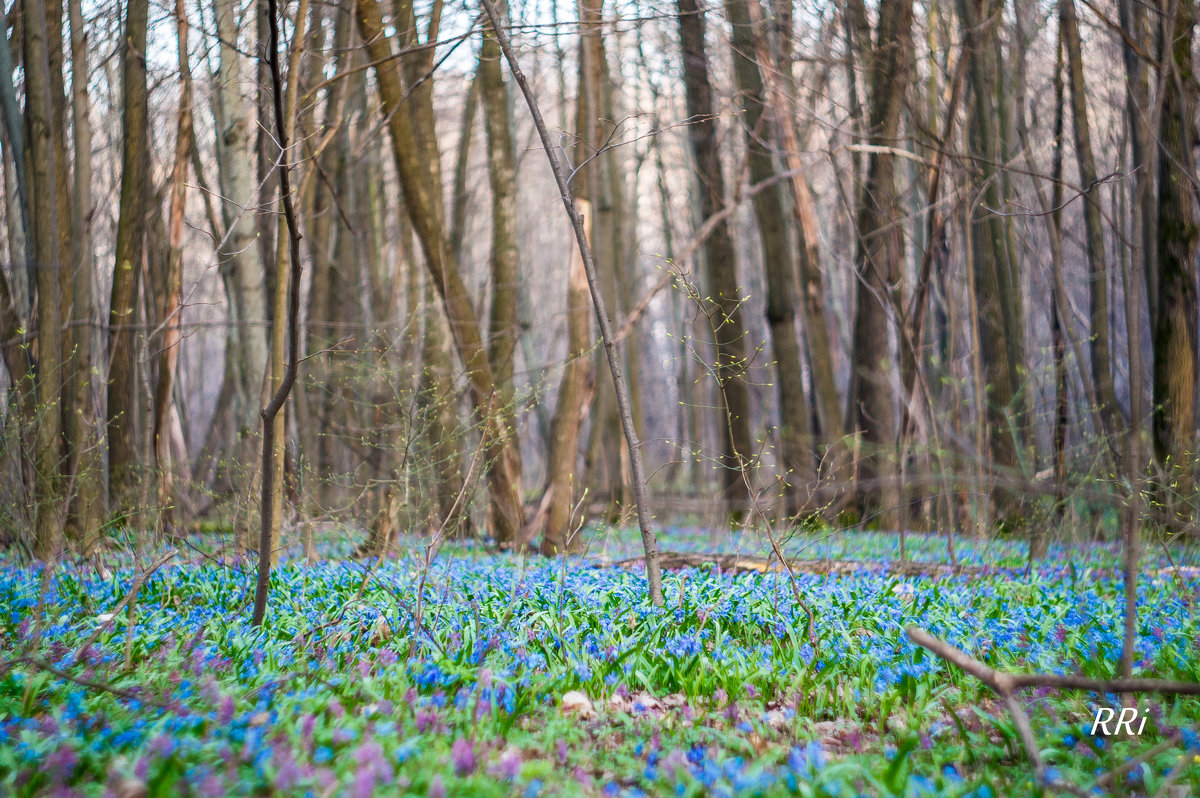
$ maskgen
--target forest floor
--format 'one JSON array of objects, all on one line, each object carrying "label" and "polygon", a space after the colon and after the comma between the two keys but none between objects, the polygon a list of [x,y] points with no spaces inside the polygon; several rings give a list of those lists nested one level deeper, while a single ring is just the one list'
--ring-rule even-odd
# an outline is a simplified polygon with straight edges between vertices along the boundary
[{"label": "forest floor", "polygon": [[[426,568],[422,541],[406,541],[412,554],[375,563],[351,560],[352,542],[322,544],[314,566],[289,556],[273,574],[266,624],[258,630],[248,622],[256,569],[251,561],[221,555],[215,538],[194,538],[145,580],[132,606],[115,611],[138,575],[166,549],[98,564],[64,564],[46,581],[39,568],[0,559],[0,795],[283,795],[1030,795],[1031,770],[1010,719],[985,686],[907,641],[903,628],[915,623],[998,669],[1112,676],[1121,645],[1119,550],[1106,544],[1052,549],[1048,562],[1026,574],[1023,546],[1012,541],[959,540],[957,553],[967,572],[896,573],[894,534],[843,532],[789,537],[788,556],[864,563],[860,567],[799,568],[794,579],[773,568],[730,571],[711,565],[667,571],[664,608],[651,607],[638,564],[612,565],[639,553],[635,532],[595,532],[589,555],[568,561],[495,554],[471,545],[448,545]],[[1138,703],[1148,720],[1140,736],[1089,734],[1095,710],[1116,697],[1028,690],[1023,696],[1040,748],[1056,779],[1097,794],[1166,795],[1169,780],[1200,794],[1200,699],[1145,697]],[[1163,678],[1200,681],[1200,569],[1196,550],[1148,547],[1144,561],[1136,673]],[[763,558],[769,550],[764,537],[668,528],[663,549]],[[948,564],[944,538],[909,536],[909,558]],[[1097,786],[1103,774],[1145,755],[1124,773]],[[812,627],[794,589],[816,617]]]}]

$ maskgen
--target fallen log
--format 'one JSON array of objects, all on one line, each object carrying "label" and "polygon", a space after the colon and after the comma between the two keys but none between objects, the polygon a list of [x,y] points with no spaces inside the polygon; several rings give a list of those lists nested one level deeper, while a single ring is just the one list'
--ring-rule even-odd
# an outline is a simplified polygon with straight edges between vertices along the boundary
[{"label": "fallen log", "polygon": [[[949,576],[982,574],[985,569],[979,566],[910,561],[870,562],[851,560],[834,560],[792,559],[787,562],[795,572],[822,575],[854,574],[864,571],[885,571],[891,574],[906,576]],[[661,551],[660,564],[663,569],[674,569],[714,567],[728,573],[781,572],[785,570],[777,557],[757,557],[737,554],[703,553]],[[634,567],[645,561],[641,556],[618,560],[598,560],[595,567]]]}]

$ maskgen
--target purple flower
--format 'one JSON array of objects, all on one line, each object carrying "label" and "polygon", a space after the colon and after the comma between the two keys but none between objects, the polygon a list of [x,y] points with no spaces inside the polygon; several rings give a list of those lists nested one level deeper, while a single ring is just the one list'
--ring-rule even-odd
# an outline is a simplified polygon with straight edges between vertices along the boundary
[{"label": "purple flower", "polygon": [[441,775],[435,775],[430,784],[428,791],[429,798],[446,798],[446,792]]},{"label": "purple flower", "polygon": [[371,737],[367,737],[359,747],[355,755],[360,771],[371,771],[379,782],[389,783],[392,779],[392,768],[389,762],[385,759],[383,750],[379,743]]},{"label": "purple flower", "polygon": [[688,771],[687,757],[685,753],[678,749],[674,749],[666,755],[662,761],[661,770],[670,777],[678,781],[682,774]]},{"label": "purple flower", "polygon": [[67,781],[71,776],[78,762],[78,756],[74,749],[64,742],[46,758],[41,767],[42,772],[49,773],[52,783],[61,783]]},{"label": "purple flower", "polygon": [[509,747],[502,754],[497,764],[492,768],[492,772],[499,777],[511,781],[515,780],[519,774],[522,763],[521,753],[520,750],[514,747]]},{"label": "purple flower", "polygon": [[306,714],[302,720],[301,729],[301,734],[302,740],[306,746],[311,748],[316,719],[314,715],[310,714]]},{"label": "purple flower", "polygon": [[148,752],[158,758],[164,759],[168,758],[174,753],[175,747],[175,742],[168,734],[160,734],[151,740],[148,746]]},{"label": "purple flower", "polygon": [[332,770],[323,767],[317,769],[315,773],[315,780],[323,792],[328,793],[332,792],[337,780]]},{"label": "purple flower", "polygon": [[437,719],[437,715],[436,711],[429,709],[421,709],[416,714],[415,720],[418,731],[422,733],[433,727]]},{"label": "purple flower", "polygon": [[285,743],[275,745],[272,754],[272,763],[275,769],[275,775],[274,784],[275,788],[286,793],[295,787],[303,776],[303,772],[296,762],[290,746]]},{"label": "purple flower", "polygon": [[227,695],[222,700],[217,718],[218,724],[224,726],[229,724],[233,719],[235,712],[235,704],[231,696]]},{"label": "purple flower", "polygon": [[476,758],[474,748],[471,742],[463,738],[457,738],[452,746],[451,757],[456,774],[461,777],[473,773],[476,767]]},{"label": "purple flower", "polygon": [[199,784],[196,785],[196,793],[203,798],[220,798],[223,796],[228,795],[230,791],[222,784],[218,776],[214,773],[210,772],[200,780]]},{"label": "purple flower", "polygon": [[360,768],[356,773],[353,784],[353,790],[352,794],[357,798],[370,798],[374,793],[376,780],[373,769],[367,768]]}]

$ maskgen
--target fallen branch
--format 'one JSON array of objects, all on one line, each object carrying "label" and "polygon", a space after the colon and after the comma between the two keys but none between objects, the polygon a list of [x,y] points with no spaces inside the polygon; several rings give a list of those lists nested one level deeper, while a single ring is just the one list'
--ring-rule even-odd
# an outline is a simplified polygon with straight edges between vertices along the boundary
[{"label": "fallen branch", "polygon": [[[831,559],[821,560],[788,558],[785,565],[798,572],[820,575],[854,574],[866,570],[882,570],[894,575],[911,576],[957,576],[983,574],[985,569],[978,566],[912,561],[872,562],[866,561]],[[747,556],[734,553],[705,553],[660,551],[660,566],[665,569],[699,568],[714,565],[724,572],[737,573],[785,571],[778,554],[768,557]],[[631,567],[643,562],[645,557],[637,556],[619,560],[601,560],[596,563],[597,567]]]},{"label": "fallen branch", "polygon": [[911,641],[980,680],[1000,696],[1009,711],[1030,761],[1034,767],[1036,783],[1077,794],[1087,794],[1076,786],[1059,780],[1046,781],[1046,773],[1027,714],[1014,695],[1016,691],[1026,687],[1039,687],[1085,690],[1103,694],[1145,692],[1175,695],[1200,695],[1200,683],[1149,679],[1100,679],[1052,674],[1025,674],[1000,672],[975,659],[962,650],[936,638],[920,627],[910,626],[905,631]]},{"label": "fallen branch", "polygon": [[1073,675],[1008,673],[996,671],[957,648],[934,637],[924,630],[917,627],[908,627],[906,633],[910,640],[979,679],[1002,696],[1026,687],[1046,687],[1054,689],[1067,689],[1084,690],[1104,694],[1133,693],[1153,693],[1173,695],[1200,695],[1200,683],[1140,678],[1118,679],[1099,679]]},{"label": "fallen branch", "polygon": [[5,664],[3,670],[7,671],[19,665],[25,664],[49,673],[61,679],[101,692],[105,692],[126,700],[133,701],[163,709],[170,708],[166,702],[100,681],[92,680],[77,676],[41,660],[30,657],[21,657]]},{"label": "fallen branch", "polygon": [[103,614],[108,616],[76,650],[74,661],[78,662],[86,651],[113,622],[122,609],[134,599],[149,577],[178,554],[178,550],[172,550],[154,562],[145,570],[136,577],[127,593],[114,608]]}]

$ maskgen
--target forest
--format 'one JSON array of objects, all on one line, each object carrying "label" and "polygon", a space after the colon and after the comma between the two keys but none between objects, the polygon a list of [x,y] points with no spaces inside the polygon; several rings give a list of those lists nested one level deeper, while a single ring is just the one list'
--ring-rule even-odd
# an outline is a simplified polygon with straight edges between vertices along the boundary
[{"label": "forest", "polygon": [[0,2],[0,796],[420,795],[1185,796],[1200,792],[1200,472],[1197,382],[1200,353],[1200,109],[1194,0],[65,0]]}]

